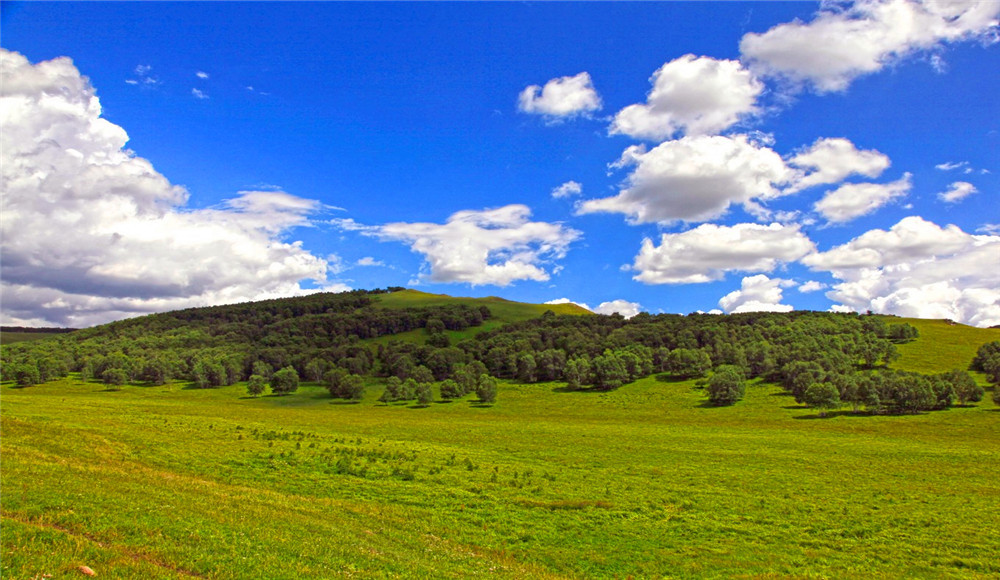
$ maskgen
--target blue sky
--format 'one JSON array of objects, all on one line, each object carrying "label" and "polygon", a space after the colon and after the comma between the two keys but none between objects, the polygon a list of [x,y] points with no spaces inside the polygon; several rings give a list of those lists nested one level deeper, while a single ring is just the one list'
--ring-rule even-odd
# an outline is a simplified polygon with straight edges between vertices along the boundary
[{"label": "blue sky", "polygon": [[497,295],[530,303],[567,299],[607,313],[813,309],[864,310],[957,320],[982,326],[1000,324],[1000,142],[998,2],[938,4],[896,0],[850,4],[768,3],[3,3],[3,323],[83,326],[160,310],[331,290],[397,285],[456,295]]}]

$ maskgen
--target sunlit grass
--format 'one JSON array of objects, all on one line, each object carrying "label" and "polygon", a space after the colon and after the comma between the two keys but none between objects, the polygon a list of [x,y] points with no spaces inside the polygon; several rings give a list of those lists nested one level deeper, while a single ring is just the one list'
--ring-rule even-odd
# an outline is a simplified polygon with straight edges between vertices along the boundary
[{"label": "sunlit grass", "polygon": [[467,399],[425,407],[375,402],[381,389],[372,387],[360,405],[332,401],[321,387],[305,386],[292,396],[247,398],[241,385],[200,391],[179,383],[106,392],[102,385],[71,380],[24,389],[2,388],[3,578],[31,578],[40,573],[65,574],[86,563],[104,578],[207,576],[212,578],[391,577],[574,577],[583,576],[988,577],[1000,574],[996,473],[1000,460],[1000,412],[992,402],[915,416],[856,417],[844,412],[822,420],[771,385],[751,384],[746,400],[730,408],[711,408],[691,382],[661,382],[651,377],[610,393],[560,392],[561,384],[503,385],[497,405],[484,408]]}]

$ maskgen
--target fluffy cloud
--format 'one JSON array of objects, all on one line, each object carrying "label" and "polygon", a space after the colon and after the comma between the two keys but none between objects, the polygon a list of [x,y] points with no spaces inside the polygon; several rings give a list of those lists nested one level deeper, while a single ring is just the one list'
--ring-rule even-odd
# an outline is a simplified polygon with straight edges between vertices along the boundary
[{"label": "fluffy cloud", "polygon": [[716,134],[737,123],[741,117],[757,113],[756,102],[764,87],[739,61],[699,57],[688,54],[665,64],[655,72],[650,80],[653,86],[645,104],[633,104],[617,112],[610,129],[611,134],[624,134],[635,138],[661,141],[681,132],[693,135]]},{"label": "fluffy cloud", "polygon": [[772,279],[763,274],[742,278],[741,288],[726,295],[719,300],[719,306],[727,313],[760,312],[788,312],[794,309],[791,305],[781,304],[783,296],[783,286],[789,286],[789,281],[781,279]]},{"label": "fluffy cloud", "polygon": [[591,308],[587,304],[570,300],[567,297],[548,301],[544,304],[562,304],[571,303],[596,313],[600,314],[609,315],[617,313],[626,318],[632,318],[640,312],[642,308],[640,304],[622,299],[618,299],[601,303],[595,308]]},{"label": "fluffy cloud", "polygon": [[820,11],[810,23],[796,21],[778,25],[761,34],[747,33],[740,42],[740,49],[744,59],[756,73],[784,78],[792,81],[809,83],[819,92],[839,91],[845,89],[854,78],[881,70],[885,66],[916,51],[932,49],[944,42],[953,42],[978,38],[992,40],[997,32],[1000,3],[988,1],[962,0],[947,2],[924,2],[916,0],[859,0],[845,10],[834,4]]},{"label": "fluffy cloud", "polygon": [[357,260],[356,265],[364,267],[385,266],[384,262],[377,260],[372,257],[364,257]]},{"label": "fluffy cloud", "polygon": [[203,71],[197,71],[195,74],[199,79],[206,80],[210,78],[209,74]]},{"label": "fluffy cloud", "polygon": [[792,192],[818,185],[838,183],[851,175],[860,175],[872,178],[878,177],[890,164],[889,157],[875,150],[858,150],[851,141],[843,138],[820,138],[808,148],[796,154],[788,160],[788,164],[801,169],[801,174],[794,179],[794,183],[787,191]]},{"label": "fluffy cloud", "polygon": [[985,326],[1000,324],[1000,235],[969,235],[954,225],[942,227],[916,216],[903,219],[888,230],[871,230],[844,244],[828,251],[808,256],[801,261],[815,270],[826,270],[841,281],[825,296],[840,303],[839,308],[862,312],[867,310],[923,318],[947,318],[974,325]]},{"label": "fluffy cloud", "polygon": [[846,184],[828,193],[814,205],[814,209],[830,222],[835,223],[842,223],[870,213],[898,198],[905,196],[911,188],[910,174],[906,173],[900,180],[884,184],[867,183],[853,184]]},{"label": "fluffy cloud", "polygon": [[196,88],[191,88],[191,95],[200,100],[208,99],[210,97],[206,93]]},{"label": "fluffy cloud", "polygon": [[955,203],[963,199],[968,196],[978,192],[977,188],[970,183],[959,181],[958,182],[954,182],[949,186],[949,190],[938,194],[938,198],[949,203]]},{"label": "fluffy cloud", "polygon": [[632,267],[637,273],[633,279],[649,284],[702,283],[722,279],[727,271],[772,272],[779,263],[797,260],[814,251],[815,247],[812,241],[795,226],[776,224],[767,225],[744,223],[729,227],[706,224],[682,233],[662,235],[659,248],[648,238],[644,240]]},{"label": "fluffy cloud", "polygon": [[0,106],[2,133],[2,261],[4,322],[82,326],[160,310],[305,293],[298,281],[309,279],[325,282],[327,263],[294,244],[279,239],[291,227],[306,224],[308,215],[319,208],[319,204],[280,192],[243,192],[216,209],[186,210],[188,193],[155,171],[151,163],[124,148],[129,137],[122,128],[101,118],[101,106],[92,86],[67,57],[32,65],[18,53],[2,51]]},{"label": "fluffy cloud", "polygon": [[533,85],[527,87],[520,93],[518,102],[519,110],[526,113],[539,114],[552,118],[564,118],[593,112],[599,110],[602,105],[600,97],[594,88],[589,74],[584,71],[575,76],[569,76],[552,79],[547,82],[544,87]]},{"label": "fluffy cloud", "polygon": [[790,172],[779,155],[772,150],[752,141],[746,135],[686,137],[663,143],[648,151],[642,146],[628,147],[614,167],[634,166],[624,188],[617,196],[585,201],[576,208],[580,214],[603,212],[622,213],[635,222],[706,221],[723,215],[731,204],[741,204],[753,210],[756,200],[766,200],[783,195],[776,185],[788,182]]},{"label": "fluffy cloud", "polygon": [[558,199],[565,198],[581,194],[582,192],[582,185],[575,181],[568,181],[555,188],[551,193],[552,197]]},{"label": "fluffy cloud", "polygon": [[580,232],[556,223],[530,222],[531,209],[522,205],[509,205],[504,207],[479,211],[465,210],[451,215],[444,224],[424,223],[393,223],[359,230],[382,239],[409,242],[413,251],[424,255],[430,268],[429,281],[434,282],[462,282],[478,285],[490,284],[504,286],[518,280],[546,281],[551,276],[542,266],[548,261],[564,257],[569,245],[580,237]]},{"label": "fluffy cloud", "polygon": [[826,288],[829,286],[827,284],[812,280],[811,280],[804,283],[798,287],[798,291],[802,293],[808,293],[818,291]]}]

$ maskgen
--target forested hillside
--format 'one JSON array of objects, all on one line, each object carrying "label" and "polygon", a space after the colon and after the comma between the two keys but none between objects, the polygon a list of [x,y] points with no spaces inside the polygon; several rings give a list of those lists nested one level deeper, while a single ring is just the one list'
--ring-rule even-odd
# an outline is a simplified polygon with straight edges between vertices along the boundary
[{"label": "forested hillside", "polygon": [[432,384],[437,382],[441,398],[456,398],[484,387],[495,395],[495,378],[521,383],[565,382],[565,389],[612,390],[651,374],[679,380],[699,378],[712,405],[733,404],[743,397],[748,379],[779,383],[799,401],[824,410],[844,405],[874,413],[901,413],[938,409],[982,399],[984,390],[969,370],[982,372],[994,382],[1000,381],[1000,364],[989,347],[973,362],[974,351],[992,331],[984,330],[962,344],[964,356],[944,356],[914,372],[893,368],[901,349],[945,347],[940,340],[920,342],[917,325],[880,316],[813,312],[667,315],[640,314],[634,317],[557,314],[554,310],[579,314],[586,311],[572,305],[526,305],[495,299],[461,299],[396,289],[347,292],[178,311],[117,322],[41,341],[7,346],[2,353],[6,376],[27,387],[78,372],[83,380],[100,380],[112,386],[134,383],[158,385],[178,379],[206,389],[246,381],[251,394],[261,394],[268,382],[275,393],[294,391],[301,379],[325,384],[333,396],[360,400],[367,379],[384,379],[384,401],[418,399],[428,403]]}]

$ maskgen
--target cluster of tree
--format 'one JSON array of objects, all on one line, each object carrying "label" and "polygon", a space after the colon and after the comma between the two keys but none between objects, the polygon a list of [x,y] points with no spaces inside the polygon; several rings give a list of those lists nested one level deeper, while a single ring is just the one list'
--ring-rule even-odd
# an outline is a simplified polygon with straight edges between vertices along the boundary
[{"label": "cluster of tree", "polygon": [[983,345],[979,349],[970,366],[971,369],[985,373],[988,379],[994,386],[992,398],[997,405],[1000,405],[1000,341],[994,341]]},{"label": "cluster of tree", "polygon": [[[917,329],[909,324],[890,324],[880,316],[816,312],[662,315],[644,313],[627,320],[620,316],[558,316],[550,312],[531,320],[508,324],[452,344],[447,332],[480,325],[491,316],[487,307],[454,306],[390,309],[379,307],[374,296],[386,290],[310,296],[210,308],[192,309],[123,321],[40,341],[12,344],[1,349],[4,369],[23,385],[44,382],[78,370],[85,379],[98,379],[114,384],[142,381],[156,385],[178,378],[206,388],[247,380],[249,393],[260,394],[268,383],[274,392],[292,392],[300,379],[324,384],[333,396],[355,401],[363,396],[366,376],[386,379],[385,401],[422,399],[437,382],[443,399],[456,398],[474,392],[487,402],[498,378],[525,383],[561,381],[571,389],[611,390],[650,374],[663,374],[680,379],[704,378],[710,403],[730,404],[742,398],[748,380],[758,378],[783,385],[798,401],[826,409],[843,405],[878,413],[909,412],[980,400],[984,394],[964,370],[931,377],[888,370],[897,355],[895,344],[917,338]],[[1000,342],[983,346],[971,367],[1000,381]],[[413,340],[364,340],[420,329],[428,333],[425,345]]]}]

